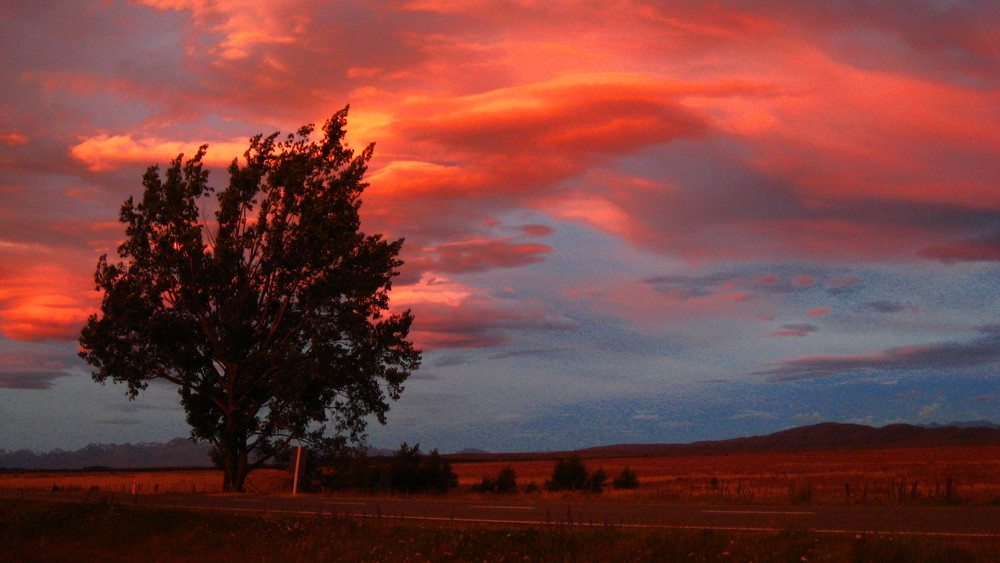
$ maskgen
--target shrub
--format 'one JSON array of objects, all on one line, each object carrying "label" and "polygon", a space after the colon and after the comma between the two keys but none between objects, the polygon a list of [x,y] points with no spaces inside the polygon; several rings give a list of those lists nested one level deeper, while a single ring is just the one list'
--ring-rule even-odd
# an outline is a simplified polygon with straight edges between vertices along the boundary
[{"label": "shrub", "polygon": [[550,491],[571,490],[583,490],[595,492],[601,492],[607,479],[606,471],[599,469],[591,474],[577,455],[574,454],[570,457],[558,461],[553,470],[551,480],[546,483]]},{"label": "shrub", "polygon": [[501,470],[495,479],[484,477],[479,485],[473,485],[473,491],[479,492],[500,493],[511,493],[517,491],[516,476],[515,470],[509,466]]},{"label": "shrub", "polygon": [[472,490],[475,492],[485,492],[489,493],[496,492],[496,481],[488,477],[484,477],[480,483],[472,485]]},{"label": "shrub", "polygon": [[514,492],[517,490],[516,475],[515,471],[512,466],[507,466],[500,471],[495,482],[497,492],[504,493]]},{"label": "shrub", "polygon": [[638,478],[635,472],[628,467],[625,467],[619,475],[612,482],[613,487],[617,489],[633,489],[638,488],[639,484]]},{"label": "shrub", "polygon": [[559,460],[554,467],[551,479],[549,483],[549,489],[553,491],[568,490],[582,490],[586,488],[588,476],[588,472],[582,461],[575,454],[568,458]]},{"label": "shrub", "polygon": [[597,493],[602,492],[606,481],[607,481],[607,473],[602,469],[598,469],[588,476],[585,489]]}]

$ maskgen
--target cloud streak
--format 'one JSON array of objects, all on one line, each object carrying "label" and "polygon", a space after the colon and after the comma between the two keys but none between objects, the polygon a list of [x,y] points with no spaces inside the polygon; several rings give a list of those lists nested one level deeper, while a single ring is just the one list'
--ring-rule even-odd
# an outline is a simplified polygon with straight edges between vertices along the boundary
[{"label": "cloud streak", "polygon": [[979,328],[980,337],[967,342],[955,342],[899,347],[854,356],[820,356],[799,358],[781,361],[766,369],[755,371],[750,374],[768,376],[768,381],[776,382],[802,380],[841,375],[896,371],[901,373],[939,369],[948,370],[996,363],[1000,361],[1000,325],[992,325]]}]

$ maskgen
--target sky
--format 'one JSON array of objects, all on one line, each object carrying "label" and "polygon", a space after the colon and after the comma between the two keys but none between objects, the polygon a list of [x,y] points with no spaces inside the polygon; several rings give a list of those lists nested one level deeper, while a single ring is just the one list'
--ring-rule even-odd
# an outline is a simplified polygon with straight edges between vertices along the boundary
[{"label": "sky", "polygon": [[875,425],[1000,419],[1000,5],[990,0],[632,0],[595,2],[458,0],[319,1],[315,0],[0,0],[0,448],[75,449],[90,443],[160,442],[189,434],[173,387],[155,384],[133,402],[121,386],[95,384],[77,352],[79,330],[101,302],[92,280],[98,257],[123,241],[119,205],[140,190],[144,170],[209,143],[210,184],[225,187],[225,166],[245,150],[249,137],[321,122],[349,103],[348,140],[355,149],[376,143],[362,209],[363,229],[405,239],[392,307],[414,311],[412,338],[425,353],[385,425],[369,427],[372,445],[394,448],[404,441],[447,452],[472,447],[496,451],[558,450],[616,443],[685,442],[759,434],[827,420]]}]

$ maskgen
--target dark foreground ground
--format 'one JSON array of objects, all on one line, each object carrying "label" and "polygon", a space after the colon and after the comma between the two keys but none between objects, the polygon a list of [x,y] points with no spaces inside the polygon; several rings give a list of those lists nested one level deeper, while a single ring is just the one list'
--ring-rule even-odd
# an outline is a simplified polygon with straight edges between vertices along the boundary
[{"label": "dark foreground ground", "polygon": [[521,500],[495,497],[457,498],[448,495],[368,496],[211,494],[135,494],[98,491],[25,491],[0,491],[3,495],[15,498],[69,502],[113,503],[147,507],[232,512],[257,515],[340,516],[380,519],[415,523],[468,524],[685,529],[737,532],[776,532],[791,529],[830,534],[864,535],[879,534],[982,537],[1000,540],[1000,506],[951,506],[917,505],[883,506],[855,505],[840,506],[636,503],[632,502],[610,502],[597,495],[582,494],[557,500]]},{"label": "dark foreground ground", "polygon": [[204,511],[121,505],[105,502],[55,502],[0,497],[0,561],[520,561],[878,561],[955,562],[1000,560],[1000,541],[996,538],[874,534],[823,534],[790,528],[782,531],[752,532],[688,529],[639,529],[614,526],[482,525],[365,519],[328,514],[308,516],[237,514],[221,511]]}]

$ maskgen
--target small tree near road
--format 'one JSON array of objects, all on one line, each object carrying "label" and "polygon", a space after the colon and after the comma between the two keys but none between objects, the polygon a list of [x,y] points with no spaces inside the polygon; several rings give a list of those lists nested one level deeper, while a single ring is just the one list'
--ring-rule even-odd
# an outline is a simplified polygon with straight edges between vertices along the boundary
[{"label": "small tree near road", "polygon": [[602,492],[607,476],[602,468],[590,473],[578,455],[574,454],[567,458],[561,459],[554,465],[552,476],[547,485],[550,491],[574,490]]},{"label": "small tree near road", "polygon": [[320,140],[310,141],[311,125],[280,141],[277,134],[252,137],[242,162],[234,160],[228,169],[229,187],[215,194],[202,165],[205,145],[188,161],[179,155],[163,173],[154,165],[143,176],[144,193],[137,203],[131,196],[120,209],[127,236],[118,248],[119,263],[100,257],[94,278],[103,296],[100,312],[90,317],[80,336],[81,356],[94,367],[93,379],[125,384],[131,399],[155,380],[176,385],[194,439],[211,442],[223,468],[225,491],[242,491],[247,472],[286,450],[294,439],[324,451],[362,443],[368,418],[384,423],[390,401],[399,397],[408,374],[419,366],[420,354],[406,338],[413,318],[410,312],[389,313],[389,291],[402,263],[397,257],[403,242],[361,232],[359,211],[372,144],[356,155],[344,142],[347,107],[325,122]]},{"label": "small tree near road", "polygon": [[426,491],[445,492],[457,486],[458,480],[452,469],[450,462],[441,457],[437,450],[433,450],[426,456],[420,453],[419,443],[411,447],[403,443],[393,457],[390,463],[387,476],[388,484],[392,489],[406,493]]},{"label": "small tree near road", "polygon": [[512,493],[517,491],[516,473],[513,467],[507,466],[500,471],[495,482],[495,490],[500,493]]}]

